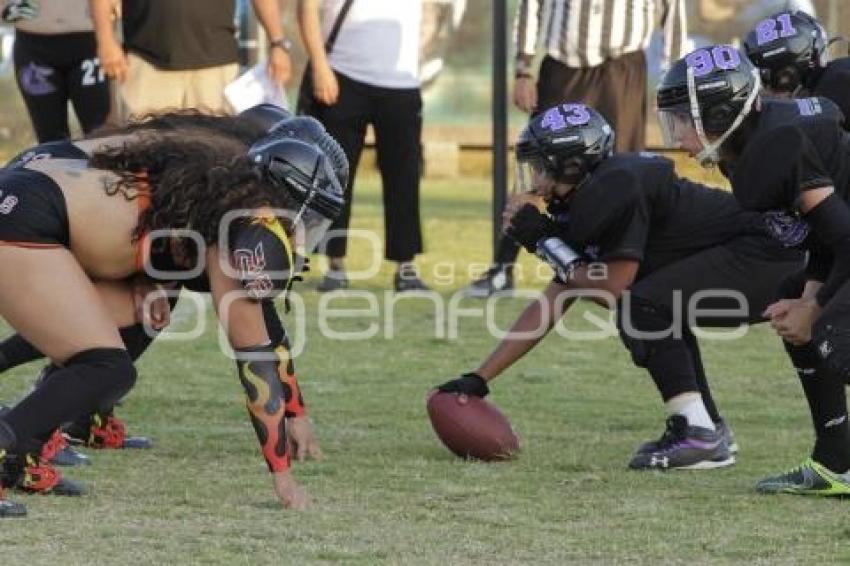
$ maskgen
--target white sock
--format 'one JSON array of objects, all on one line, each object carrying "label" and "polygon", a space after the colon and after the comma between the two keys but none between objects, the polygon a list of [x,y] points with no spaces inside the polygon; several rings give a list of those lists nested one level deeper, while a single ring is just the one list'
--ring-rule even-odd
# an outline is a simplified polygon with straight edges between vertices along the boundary
[{"label": "white sock", "polygon": [[664,403],[670,414],[681,415],[687,418],[688,425],[715,430],[715,425],[710,417],[699,393],[693,392],[677,395]]}]

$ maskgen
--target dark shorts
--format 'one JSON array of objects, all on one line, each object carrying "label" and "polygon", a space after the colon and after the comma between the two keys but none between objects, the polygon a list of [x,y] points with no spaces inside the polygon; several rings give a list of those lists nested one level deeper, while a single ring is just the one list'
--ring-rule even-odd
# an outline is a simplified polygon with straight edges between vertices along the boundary
[{"label": "dark shorts", "polygon": [[[699,326],[715,327],[734,326],[743,323],[756,323],[764,320],[761,314],[767,306],[779,298],[781,284],[789,275],[802,268],[804,256],[800,250],[782,247],[767,235],[741,235],[717,246],[711,247],[656,270],[636,281],[630,289],[632,295],[674,312],[689,312],[685,310],[691,300],[701,311],[712,310],[712,314],[696,320]],[[746,305],[745,313],[722,315],[722,311],[739,310],[742,302]]]},{"label": "dark shorts", "polygon": [[70,241],[68,216],[63,193],[55,182],[49,177],[41,173],[27,169],[0,169],[0,245],[10,245],[24,247],[69,247]]}]

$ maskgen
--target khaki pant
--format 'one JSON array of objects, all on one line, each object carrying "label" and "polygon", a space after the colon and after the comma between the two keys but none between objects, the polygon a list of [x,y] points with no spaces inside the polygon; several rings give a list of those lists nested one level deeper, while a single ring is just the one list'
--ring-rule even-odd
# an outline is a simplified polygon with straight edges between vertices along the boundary
[{"label": "khaki pant", "polygon": [[128,63],[128,74],[126,80],[119,86],[119,97],[121,101],[123,119],[169,109],[195,108],[213,112],[228,112],[230,108],[224,96],[224,87],[237,77],[238,69],[237,63],[195,70],[177,71],[161,70],[137,55],[131,53],[127,54]]}]

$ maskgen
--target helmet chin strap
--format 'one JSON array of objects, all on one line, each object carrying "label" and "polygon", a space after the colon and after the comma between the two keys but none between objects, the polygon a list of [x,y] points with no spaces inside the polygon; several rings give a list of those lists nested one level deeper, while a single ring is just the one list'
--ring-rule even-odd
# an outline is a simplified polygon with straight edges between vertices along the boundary
[{"label": "helmet chin strap", "polygon": [[713,167],[720,161],[719,148],[741,123],[750,112],[761,88],[761,80],[758,72],[755,68],[751,72],[754,78],[754,85],[745,102],[744,106],[730,126],[721,136],[712,143],[708,139],[705,133],[696,91],[693,68],[688,67],[687,72],[687,81],[691,116],[700,142],[704,148],[695,157],[703,167]]}]

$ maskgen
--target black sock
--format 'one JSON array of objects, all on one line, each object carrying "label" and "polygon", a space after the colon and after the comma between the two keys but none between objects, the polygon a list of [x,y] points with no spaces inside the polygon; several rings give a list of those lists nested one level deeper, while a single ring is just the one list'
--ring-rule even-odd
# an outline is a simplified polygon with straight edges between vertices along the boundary
[{"label": "black sock", "polygon": [[12,429],[17,439],[15,450],[21,452],[37,452],[42,447],[39,439],[50,433],[64,423],[96,410],[103,406],[111,406],[132,387],[136,377],[135,369],[126,351],[121,349],[99,348],[78,353],[46,378],[41,386],[33,390],[17,404],[2,416],[2,420]]},{"label": "black sock", "polygon": [[520,250],[520,246],[514,239],[507,237],[502,237],[498,244],[497,250],[495,256],[495,263],[502,265],[510,265],[516,262]]},{"label": "black sock", "polygon": [[14,334],[0,344],[0,372],[2,372],[28,362],[39,359],[45,356],[19,334]]},{"label": "black sock", "polygon": [[142,324],[138,324],[130,326],[119,328],[119,333],[127,351],[133,361],[137,360],[146,350],[154,340],[155,336],[149,336]]}]

